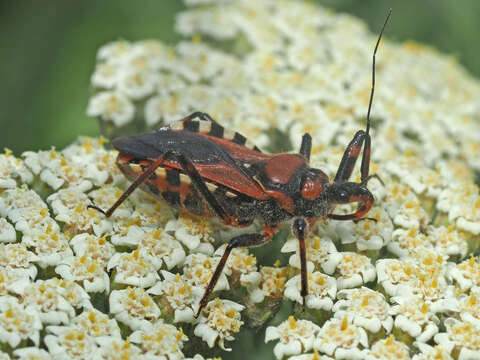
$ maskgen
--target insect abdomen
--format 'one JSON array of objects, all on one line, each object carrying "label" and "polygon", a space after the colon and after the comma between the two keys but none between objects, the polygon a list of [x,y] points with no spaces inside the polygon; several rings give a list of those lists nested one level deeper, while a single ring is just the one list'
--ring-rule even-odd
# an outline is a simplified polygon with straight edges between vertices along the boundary
[{"label": "insect abdomen", "polygon": [[[213,216],[207,207],[199,196],[197,191],[191,183],[190,178],[177,169],[158,167],[155,171],[140,187],[147,192],[156,198],[166,201],[169,205],[179,210],[184,210],[197,215],[209,217]],[[131,157],[119,155],[117,163],[120,169],[129,180],[135,180],[150,164],[146,161],[134,161]]]},{"label": "insect abdomen", "polygon": [[[182,170],[165,167],[158,167],[156,170],[140,187],[157,199],[163,200],[173,207],[181,211],[185,211],[192,214],[207,217],[212,217],[216,216],[206,204],[202,197],[192,183],[190,177],[180,171]],[[241,201],[242,196],[221,185],[210,182],[205,182],[207,187],[214,195],[230,215],[236,216],[240,215],[242,222],[248,223],[252,221],[255,215],[249,208],[248,211],[241,211],[246,206],[251,207],[247,197]],[[127,155],[120,154],[117,159],[117,164],[120,169],[129,180],[133,181],[151,165],[148,161],[138,161]],[[236,210],[234,214],[230,213],[232,210]]]}]

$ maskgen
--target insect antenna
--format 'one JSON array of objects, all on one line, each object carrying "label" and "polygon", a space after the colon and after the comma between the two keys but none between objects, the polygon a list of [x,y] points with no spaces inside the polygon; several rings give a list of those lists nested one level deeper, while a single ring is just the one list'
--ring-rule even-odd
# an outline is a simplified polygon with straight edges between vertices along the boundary
[{"label": "insect antenna", "polygon": [[372,66],[372,83],[370,96],[367,114],[367,120],[366,133],[369,134],[370,124],[370,116],[373,99],[374,94],[375,82],[376,53],[383,34],[385,28],[388,22],[392,12],[392,9],[390,8],[387,15],[386,19],[380,32],[375,48],[374,47]]}]

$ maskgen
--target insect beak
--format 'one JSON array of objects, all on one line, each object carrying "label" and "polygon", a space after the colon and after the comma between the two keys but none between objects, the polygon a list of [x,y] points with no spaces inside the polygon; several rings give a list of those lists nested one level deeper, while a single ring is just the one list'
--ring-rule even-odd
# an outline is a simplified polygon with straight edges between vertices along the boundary
[{"label": "insect beak", "polygon": [[348,203],[349,202],[357,202],[366,206],[368,205],[368,210],[373,205],[374,199],[373,195],[371,193],[365,186],[361,185],[360,184],[350,195]]},{"label": "insect beak", "polygon": [[363,215],[367,213],[374,203],[374,197],[364,184],[349,182],[339,184],[337,183],[331,185],[328,192],[328,199],[331,204],[343,204],[355,202],[358,202],[358,207],[355,213],[346,215],[340,215],[330,214],[329,218],[340,220],[353,220],[360,219]]}]

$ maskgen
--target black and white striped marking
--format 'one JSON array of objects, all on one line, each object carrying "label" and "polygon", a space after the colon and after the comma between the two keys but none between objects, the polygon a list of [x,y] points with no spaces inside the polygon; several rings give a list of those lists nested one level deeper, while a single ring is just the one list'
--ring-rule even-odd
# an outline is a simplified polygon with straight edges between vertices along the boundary
[{"label": "black and white striped marking", "polygon": [[244,146],[248,148],[253,150],[260,151],[255,145],[244,136],[239,133],[225,128],[217,123],[215,123],[208,121],[200,120],[194,119],[196,120],[183,121],[179,121],[173,122],[170,126],[171,129],[176,131],[183,130],[199,133],[218,138],[229,140],[239,145]]}]

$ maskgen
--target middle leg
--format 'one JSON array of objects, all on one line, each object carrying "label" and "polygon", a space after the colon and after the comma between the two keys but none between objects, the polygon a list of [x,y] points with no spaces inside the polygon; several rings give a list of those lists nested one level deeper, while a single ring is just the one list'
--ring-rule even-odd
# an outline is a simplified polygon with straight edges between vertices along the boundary
[{"label": "middle leg", "polygon": [[299,153],[304,156],[307,160],[308,162],[310,159],[312,144],[312,139],[310,135],[311,134],[305,133],[302,138],[302,141]]},{"label": "middle leg", "polygon": [[[305,311],[306,302],[306,297],[308,294],[308,273],[306,259],[306,246],[305,241],[309,228],[304,218],[296,218],[292,224],[293,232],[296,236],[299,242],[299,247],[301,270],[301,294],[303,302],[302,303],[303,311]],[[314,222],[311,222],[313,226]]]},{"label": "middle leg", "polygon": [[235,237],[230,240],[220,261],[216,268],[200,302],[198,310],[195,316],[197,318],[208,302],[208,298],[214,289],[222,272],[230,254],[233,249],[239,247],[251,247],[260,246],[270,241],[277,230],[277,226],[274,227],[265,227],[261,234],[256,233],[250,234],[245,234]]}]

